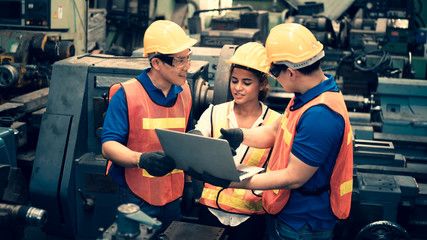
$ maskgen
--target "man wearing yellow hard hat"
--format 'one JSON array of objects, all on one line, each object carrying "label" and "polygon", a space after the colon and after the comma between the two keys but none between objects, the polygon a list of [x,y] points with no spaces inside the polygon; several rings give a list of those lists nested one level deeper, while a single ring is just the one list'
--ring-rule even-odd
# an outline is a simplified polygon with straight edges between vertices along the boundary
[{"label": "man wearing yellow hard hat", "polygon": [[118,184],[120,191],[120,204],[127,203],[137,204],[143,212],[162,221],[163,231],[172,221],[181,219],[179,199],[182,195],[184,186],[184,173],[180,170],[174,169],[175,165],[172,159],[165,156],[154,130],[156,128],[185,132],[189,123],[192,102],[190,89],[186,79],[187,73],[190,67],[191,47],[198,41],[187,36],[181,27],[171,21],[159,20],[152,23],[147,29],[144,36],[144,57],[148,57],[151,68],[146,69],[137,77],[120,84],[113,85],[110,89],[110,102],[104,122],[102,136],[102,152],[105,158],[110,160],[107,171]]},{"label": "man wearing yellow hard hat", "polygon": [[261,148],[274,147],[265,173],[256,175],[239,183],[233,182],[228,187],[255,189],[263,190],[263,207],[269,214],[267,218],[267,227],[268,239],[300,239],[301,235],[309,239],[331,239],[337,219],[344,219],[348,217],[350,210],[353,180],[353,153],[352,134],[347,110],[343,97],[332,76],[323,72],[320,66],[320,60],[324,55],[323,46],[306,27],[295,23],[284,23],[273,28],[266,41],[267,58],[271,65],[270,73],[283,87],[285,91],[295,93],[282,117],[271,125],[251,129],[241,128],[222,130],[222,137],[228,140],[231,146],[242,143],[248,146]]}]

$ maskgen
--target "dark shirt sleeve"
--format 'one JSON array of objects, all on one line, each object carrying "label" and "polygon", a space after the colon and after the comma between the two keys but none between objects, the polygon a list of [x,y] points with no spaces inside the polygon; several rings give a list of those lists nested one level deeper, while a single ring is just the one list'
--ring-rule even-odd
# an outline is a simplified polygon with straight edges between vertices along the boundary
[{"label": "dark shirt sleeve", "polygon": [[101,139],[102,144],[107,141],[116,141],[126,146],[128,130],[128,119],[127,106],[125,98],[123,89],[121,87],[113,96],[110,101],[104,121]]},{"label": "dark shirt sleeve", "polygon": [[333,111],[324,105],[319,105],[310,108],[302,115],[296,129],[297,134],[294,139],[291,152],[298,158],[305,163],[314,167],[318,167],[329,158],[331,154],[337,155],[341,146],[344,129],[344,120],[341,115]]},{"label": "dark shirt sleeve", "polygon": [[188,121],[185,132],[187,132],[193,129],[194,129],[194,125],[192,120],[193,116],[193,110],[190,111],[192,112],[190,112]]}]

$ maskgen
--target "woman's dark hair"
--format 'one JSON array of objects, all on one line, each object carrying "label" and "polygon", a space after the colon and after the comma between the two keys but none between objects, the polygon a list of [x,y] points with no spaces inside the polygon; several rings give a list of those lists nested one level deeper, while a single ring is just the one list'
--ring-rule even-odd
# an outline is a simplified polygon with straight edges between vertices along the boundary
[{"label": "woman's dark hair", "polygon": [[261,84],[265,82],[265,87],[260,91],[259,92],[258,100],[262,102],[264,102],[265,101],[270,90],[270,88],[268,84],[268,79],[267,74],[257,70],[243,66],[242,65],[232,64],[230,68],[230,81],[233,72],[235,68],[238,68],[246,70],[251,72],[255,74],[255,75],[258,79],[260,83]]}]

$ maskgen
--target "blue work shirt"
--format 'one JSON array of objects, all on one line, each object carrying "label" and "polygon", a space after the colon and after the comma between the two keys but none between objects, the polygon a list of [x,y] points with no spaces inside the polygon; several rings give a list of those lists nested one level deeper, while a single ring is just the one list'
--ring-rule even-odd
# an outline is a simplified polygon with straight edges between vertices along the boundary
[{"label": "blue work shirt", "polygon": [[[313,167],[318,167],[316,173],[301,187],[308,189],[317,189],[329,183],[333,168],[341,146],[345,125],[343,117],[329,108],[325,105],[317,105],[308,109],[301,117],[296,128],[297,133],[294,139],[291,151],[296,157],[306,164]],[[278,216],[284,222],[296,231],[308,223],[313,230],[318,228],[329,229],[333,229],[335,225],[336,219],[330,206],[329,193],[326,191],[318,196],[304,196],[297,191],[292,190],[289,200]],[[301,107],[319,95],[327,91],[332,91],[337,92],[339,90],[331,74],[324,74],[329,78],[303,94],[295,93],[294,105],[290,108],[295,110]]]},{"label": "blue work shirt", "polygon": [[[102,143],[109,141],[116,141],[126,146],[128,135],[128,110],[127,103],[123,89],[121,87],[111,98],[104,121],[101,139]],[[151,70],[148,68],[143,71],[137,78],[141,83],[152,101],[158,105],[169,106],[175,104],[178,94],[183,91],[182,87],[173,84],[166,98],[163,93],[159,88],[155,87],[147,74]],[[124,168],[113,163],[109,171],[109,173],[118,184],[122,186],[127,187],[124,176]],[[191,128],[188,123],[187,130]]]}]

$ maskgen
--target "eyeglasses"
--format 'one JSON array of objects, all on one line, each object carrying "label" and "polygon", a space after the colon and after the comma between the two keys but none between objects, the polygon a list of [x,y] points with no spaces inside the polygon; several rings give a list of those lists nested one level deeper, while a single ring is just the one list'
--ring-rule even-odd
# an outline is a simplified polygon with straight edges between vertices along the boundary
[{"label": "eyeglasses", "polygon": [[286,70],[288,67],[286,65],[282,64],[273,64],[272,62],[269,72],[274,78],[278,78],[279,76],[282,71],[286,71]]},{"label": "eyeglasses", "polygon": [[154,56],[157,58],[171,66],[178,68],[182,68],[182,67],[187,65],[191,60],[192,51],[190,50],[187,56],[171,57],[173,56],[164,55],[160,55]]}]

